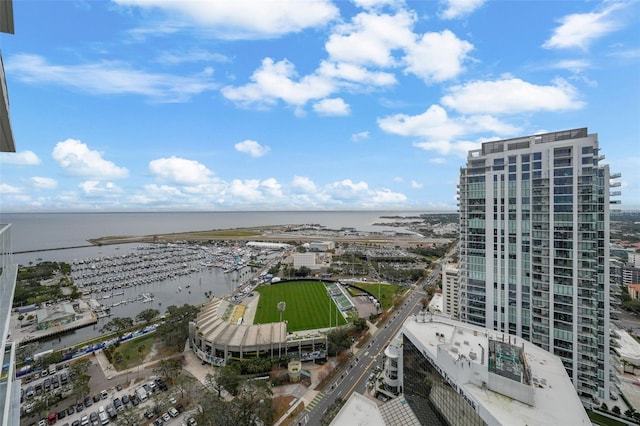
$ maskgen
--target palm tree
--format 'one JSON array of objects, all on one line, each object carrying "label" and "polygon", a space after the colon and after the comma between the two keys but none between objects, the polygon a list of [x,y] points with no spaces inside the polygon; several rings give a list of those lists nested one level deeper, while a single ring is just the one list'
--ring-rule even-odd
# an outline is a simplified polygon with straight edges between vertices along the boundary
[{"label": "palm tree", "polygon": [[286,302],[282,301],[277,304],[277,308],[280,313],[280,322],[282,322],[282,317],[283,313],[286,309]]}]

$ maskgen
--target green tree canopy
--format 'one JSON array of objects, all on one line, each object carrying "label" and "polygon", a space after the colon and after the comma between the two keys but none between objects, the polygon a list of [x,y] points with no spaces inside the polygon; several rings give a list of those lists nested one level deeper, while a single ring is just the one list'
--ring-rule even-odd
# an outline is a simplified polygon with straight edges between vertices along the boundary
[{"label": "green tree canopy", "polygon": [[159,311],[155,309],[150,308],[142,311],[136,316],[136,321],[139,322],[143,322],[146,324],[148,324],[156,318],[160,313]]}]

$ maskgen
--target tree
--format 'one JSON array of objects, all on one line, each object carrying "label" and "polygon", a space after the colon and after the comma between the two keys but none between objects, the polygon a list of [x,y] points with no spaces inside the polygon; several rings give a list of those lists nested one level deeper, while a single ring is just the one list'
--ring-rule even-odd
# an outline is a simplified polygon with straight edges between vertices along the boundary
[{"label": "tree", "polygon": [[421,297],[420,303],[422,307],[422,310],[426,310],[427,307],[429,303],[429,299],[425,297],[423,297],[422,299]]},{"label": "tree", "polygon": [[601,409],[604,411],[608,411],[608,407],[606,403],[604,401],[601,406]]},{"label": "tree", "polygon": [[140,424],[140,420],[142,417],[142,413],[143,413],[142,409],[139,405],[138,407],[133,407],[118,413],[118,416],[115,421],[115,425],[120,426],[136,426]]},{"label": "tree", "polygon": [[296,270],[295,275],[295,276],[300,277],[306,277],[310,275],[311,275],[311,269],[305,266],[302,266]]},{"label": "tree", "polygon": [[117,317],[112,319],[101,328],[100,332],[113,332],[117,334],[118,338],[122,337],[124,330],[128,329],[132,327],[134,323],[132,318],[128,317],[120,318],[122,317]]},{"label": "tree", "polygon": [[368,327],[366,323],[366,319],[364,318],[355,318],[353,321],[354,327],[355,325],[356,330],[360,331],[360,332],[365,330],[369,328]]},{"label": "tree", "polygon": [[612,408],[612,412],[617,415],[620,415],[621,414],[621,410],[617,405]]},{"label": "tree", "polygon": [[71,394],[77,402],[83,399],[90,391],[89,383],[90,377],[87,373],[88,369],[92,362],[86,359],[82,359],[70,364],[69,373],[71,388]]},{"label": "tree", "polygon": [[184,348],[185,343],[188,337],[188,330],[189,322],[197,316],[199,309],[191,305],[186,304],[179,308],[171,308],[171,314],[168,320],[159,326],[156,331],[160,339],[164,344],[167,349],[177,352],[181,352]]},{"label": "tree", "polygon": [[159,311],[155,309],[150,308],[142,311],[136,316],[136,321],[139,322],[143,322],[146,324],[148,324],[156,318],[160,313]]},{"label": "tree", "polygon": [[[209,387],[200,395],[199,402],[203,412],[196,417],[199,425],[214,426],[230,426],[264,424],[273,424],[275,417],[275,412],[272,402],[272,393],[266,382],[253,380],[249,381],[240,380],[237,387],[236,396],[228,402],[220,398],[220,393]],[[217,382],[212,376],[208,376],[208,382]]]},{"label": "tree", "polygon": [[342,328],[337,328],[332,330],[327,334],[328,344],[328,356],[334,356],[341,352],[350,348],[351,344],[351,340],[346,330]]},{"label": "tree", "polygon": [[218,400],[222,398],[222,391],[225,390],[231,394],[235,395],[241,380],[239,369],[233,365],[226,365],[219,368],[214,376],[208,373],[206,382],[209,388],[216,392]]},{"label": "tree", "polygon": [[179,374],[182,369],[182,363],[181,359],[177,358],[168,358],[160,360],[158,367],[153,369],[154,373],[164,378],[171,383],[173,383],[173,378]]}]

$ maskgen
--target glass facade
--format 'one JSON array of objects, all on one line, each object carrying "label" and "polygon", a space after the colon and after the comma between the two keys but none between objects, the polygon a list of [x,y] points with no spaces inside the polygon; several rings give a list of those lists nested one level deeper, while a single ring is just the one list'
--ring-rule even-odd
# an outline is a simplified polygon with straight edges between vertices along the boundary
[{"label": "glass facade", "polygon": [[440,375],[438,371],[431,363],[407,337],[403,335],[403,368],[405,372],[403,379],[404,396],[422,425],[445,426],[481,426],[486,424],[480,417],[470,403]]},{"label": "glass facade", "polygon": [[460,319],[469,323],[520,336],[560,357],[579,393],[585,396],[596,395],[602,398],[608,394],[609,320],[609,260],[609,170],[607,165],[601,165],[597,136],[584,128],[482,144],[482,150],[470,151],[467,166],[461,169],[459,191],[460,235],[460,263],[459,267]]}]

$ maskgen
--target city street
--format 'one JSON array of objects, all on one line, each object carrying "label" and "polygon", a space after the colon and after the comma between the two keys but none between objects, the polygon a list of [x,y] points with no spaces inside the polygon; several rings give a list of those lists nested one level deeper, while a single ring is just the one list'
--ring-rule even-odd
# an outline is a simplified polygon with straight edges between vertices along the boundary
[{"label": "city street", "polygon": [[316,397],[313,407],[310,411],[306,411],[298,417],[298,421],[302,424],[314,426],[320,425],[321,418],[328,408],[339,398],[347,400],[353,391],[363,394],[368,393],[367,382],[369,376],[376,366],[381,366],[383,352],[387,345],[399,331],[404,321],[409,315],[417,313],[420,308],[420,301],[426,294],[421,291],[413,290],[405,302],[376,333],[366,347],[362,349],[352,358],[353,362],[344,370],[338,373],[332,383]]}]

